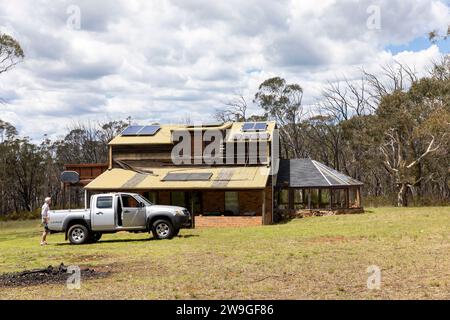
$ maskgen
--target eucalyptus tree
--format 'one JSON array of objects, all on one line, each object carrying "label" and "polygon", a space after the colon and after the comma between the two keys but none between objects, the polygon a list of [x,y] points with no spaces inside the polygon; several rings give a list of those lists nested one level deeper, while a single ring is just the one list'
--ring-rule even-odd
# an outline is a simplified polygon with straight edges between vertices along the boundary
[{"label": "eucalyptus tree", "polygon": [[21,62],[24,57],[24,52],[19,43],[19,42],[12,37],[6,34],[0,34],[0,74],[5,73],[16,65]]},{"label": "eucalyptus tree", "polygon": [[306,156],[307,152],[304,147],[302,139],[302,134],[301,123],[305,117],[305,111],[302,105],[303,93],[303,88],[298,84],[288,84],[285,79],[279,77],[275,77],[266,80],[259,85],[258,91],[255,95],[254,102],[264,110],[264,114],[267,119],[277,121],[279,128],[281,141],[285,156],[302,157]]}]

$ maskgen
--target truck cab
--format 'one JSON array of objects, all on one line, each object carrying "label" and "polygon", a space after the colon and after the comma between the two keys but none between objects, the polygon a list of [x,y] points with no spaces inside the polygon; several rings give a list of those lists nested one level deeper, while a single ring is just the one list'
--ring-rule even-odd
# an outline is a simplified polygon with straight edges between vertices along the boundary
[{"label": "truck cab", "polygon": [[154,237],[158,239],[168,239],[176,236],[181,228],[189,226],[191,218],[188,210],[182,207],[155,205],[139,194],[133,193],[121,193],[110,193],[93,195],[91,198],[91,208],[83,210],[58,210],[49,212],[49,229],[53,232],[65,232],[68,239],[74,244],[79,244],[98,241],[104,233],[113,233],[121,231],[138,232],[152,232]]}]

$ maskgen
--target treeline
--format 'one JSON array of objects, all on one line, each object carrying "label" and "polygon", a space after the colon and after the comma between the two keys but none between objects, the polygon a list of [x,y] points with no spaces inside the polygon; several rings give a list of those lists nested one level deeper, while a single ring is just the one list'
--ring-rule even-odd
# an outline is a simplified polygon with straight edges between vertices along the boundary
[{"label": "treeline", "polygon": [[[8,214],[18,218],[34,212],[40,208],[46,196],[51,196],[55,207],[62,206],[63,192],[59,176],[64,169],[64,164],[77,163],[106,163],[108,156],[107,144],[112,138],[123,130],[129,124],[124,121],[114,121],[92,124],[81,123],[71,126],[64,138],[52,141],[46,137],[40,144],[33,143],[27,138],[20,137],[16,129],[12,124],[0,120],[0,216]],[[77,204],[80,197],[75,192],[72,196],[72,203]],[[66,203],[70,199],[66,198]]]},{"label": "treeline", "polygon": [[[260,108],[261,112],[255,115],[248,115],[248,106],[245,97],[239,97],[215,113],[216,119],[222,121],[255,121],[271,119],[277,121],[280,129],[282,158],[310,157],[364,182],[365,205],[434,205],[449,204],[450,197],[450,60],[446,59],[433,67],[428,76],[419,79],[412,70],[401,64],[383,68],[383,72],[378,76],[362,71],[360,81],[349,80],[330,82],[314,106],[303,106],[303,88],[298,84],[290,84],[278,77],[266,80],[260,86],[252,102]],[[53,141],[46,138],[39,144],[32,143],[28,138],[21,137],[13,125],[0,120],[0,216],[13,213],[24,218],[27,212],[38,211],[44,198],[49,195],[53,198],[55,207],[62,206],[62,189],[59,177],[65,163],[106,163],[108,158],[107,143],[128,125],[128,121],[112,121],[104,123],[81,123],[70,127],[64,138]],[[73,194],[73,202],[78,202],[81,194]]]},{"label": "treeline", "polygon": [[329,83],[313,107],[302,105],[303,89],[299,84],[288,84],[284,79],[277,77],[266,80],[260,86],[253,101],[262,111],[260,115],[248,115],[248,105],[246,99],[240,96],[233,100],[224,108],[216,111],[216,118],[221,121],[237,119],[244,120],[262,120],[269,119],[277,121],[280,129],[282,158],[310,157],[364,182],[365,205],[440,205],[450,203],[450,60],[448,56],[438,63],[434,63],[427,76],[419,78],[412,69],[399,63],[381,68],[381,72],[374,74],[362,70],[359,81],[342,80]]}]

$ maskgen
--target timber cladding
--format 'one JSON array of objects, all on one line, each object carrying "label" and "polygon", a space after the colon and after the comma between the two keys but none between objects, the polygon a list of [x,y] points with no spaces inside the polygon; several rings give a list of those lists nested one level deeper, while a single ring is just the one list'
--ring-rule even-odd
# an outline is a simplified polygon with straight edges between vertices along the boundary
[{"label": "timber cladding", "polygon": [[171,154],[173,145],[169,144],[170,145],[121,145],[112,147],[112,160],[119,160],[126,161],[126,160],[143,161],[147,160],[154,161],[166,161],[171,160]]},{"label": "timber cladding", "polygon": [[265,214],[263,218],[263,224],[267,225],[273,223],[273,188],[271,187],[266,187],[264,192],[265,196]]},{"label": "timber cladding", "polygon": [[66,164],[64,170],[70,171],[74,171],[78,173],[80,177],[80,180],[89,179],[94,179],[100,175],[108,169],[108,164],[104,163],[106,164]]}]

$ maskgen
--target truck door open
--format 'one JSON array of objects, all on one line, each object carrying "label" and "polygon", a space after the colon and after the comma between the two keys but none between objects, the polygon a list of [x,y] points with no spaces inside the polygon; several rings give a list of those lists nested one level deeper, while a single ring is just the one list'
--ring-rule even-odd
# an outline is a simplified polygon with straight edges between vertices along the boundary
[{"label": "truck door open", "polygon": [[141,202],[132,196],[124,194],[121,195],[122,205],[122,219],[123,227],[127,228],[136,227],[145,227],[146,223],[145,218],[146,216],[145,207],[142,207]]},{"label": "truck door open", "polygon": [[115,230],[115,215],[113,203],[113,196],[99,196],[93,205],[91,203],[92,217],[92,230],[96,231],[109,230]]}]

